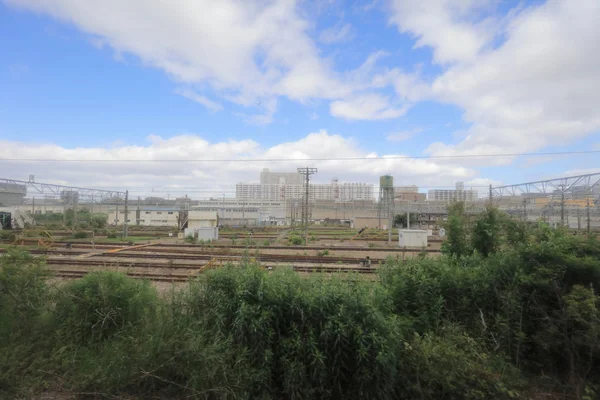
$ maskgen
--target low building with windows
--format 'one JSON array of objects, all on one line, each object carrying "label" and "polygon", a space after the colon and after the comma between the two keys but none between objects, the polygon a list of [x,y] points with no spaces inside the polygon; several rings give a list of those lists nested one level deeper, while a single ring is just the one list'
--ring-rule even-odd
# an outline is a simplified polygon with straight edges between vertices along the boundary
[{"label": "low building with windows", "polygon": [[179,219],[179,208],[167,207],[149,207],[135,208],[129,207],[127,214],[127,218],[125,218],[125,211],[123,206],[109,211],[107,219],[107,223],[114,226],[124,224],[125,219],[130,226],[162,226],[177,227]]}]

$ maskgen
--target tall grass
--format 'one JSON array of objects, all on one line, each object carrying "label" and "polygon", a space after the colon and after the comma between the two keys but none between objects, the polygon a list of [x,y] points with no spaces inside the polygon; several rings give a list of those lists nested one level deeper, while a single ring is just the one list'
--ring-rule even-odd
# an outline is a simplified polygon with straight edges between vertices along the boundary
[{"label": "tall grass", "polygon": [[48,388],[113,396],[135,396],[142,398],[255,399],[496,399],[520,397],[527,377],[551,376],[552,389],[593,397],[598,382],[600,319],[596,289],[600,283],[600,247],[594,239],[576,238],[552,230],[531,234],[531,242],[485,255],[477,253],[463,257],[452,256],[406,262],[389,259],[376,282],[368,282],[352,275],[340,278],[316,275],[304,279],[288,269],[266,272],[247,260],[243,266],[230,266],[204,274],[183,287],[160,297],[150,284],[111,272],[93,273],[80,280],[49,287],[42,263],[24,253],[10,251],[0,259],[0,398],[25,397]]}]

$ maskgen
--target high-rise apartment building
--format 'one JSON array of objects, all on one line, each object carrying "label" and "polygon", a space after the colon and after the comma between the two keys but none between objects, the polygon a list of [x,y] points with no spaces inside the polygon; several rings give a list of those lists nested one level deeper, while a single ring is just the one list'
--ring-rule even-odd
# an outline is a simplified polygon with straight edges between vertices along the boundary
[{"label": "high-rise apartment building", "polygon": [[304,175],[296,172],[271,172],[268,168],[264,168],[260,175],[260,184],[273,185],[302,185],[303,183]]},{"label": "high-rise apartment building", "polygon": [[464,190],[464,182],[457,182],[454,189],[449,190],[447,189],[439,189],[429,190],[428,195],[428,201],[442,201],[446,202],[457,201],[465,201],[469,202],[477,200],[478,196],[478,192],[475,190]]},{"label": "high-rise apartment building", "polygon": [[[288,199],[300,199],[304,197],[305,193],[305,187],[303,183],[303,175],[295,173],[285,173],[271,172],[265,168],[261,173],[261,183],[238,183],[236,186],[236,198],[248,200],[253,199],[261,199],[273,201],[280,201]],[[309,187],[309,200],[332,200],[345,202],[356,200],[373,200],[374,196],[374,189],[372,184],[362,183],[340,183],[336,178],[329,184],[319,184],[311,183]]]}]

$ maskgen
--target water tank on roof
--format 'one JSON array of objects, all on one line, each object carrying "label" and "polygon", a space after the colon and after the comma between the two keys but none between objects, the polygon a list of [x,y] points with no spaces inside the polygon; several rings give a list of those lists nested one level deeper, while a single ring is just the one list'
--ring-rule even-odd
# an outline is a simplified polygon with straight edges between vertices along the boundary
[{"label": "water tank on roof", "polygon": [[393,188],[393,177],[389,175],[385,175],[380,177],[380,187],[383,188]]}]

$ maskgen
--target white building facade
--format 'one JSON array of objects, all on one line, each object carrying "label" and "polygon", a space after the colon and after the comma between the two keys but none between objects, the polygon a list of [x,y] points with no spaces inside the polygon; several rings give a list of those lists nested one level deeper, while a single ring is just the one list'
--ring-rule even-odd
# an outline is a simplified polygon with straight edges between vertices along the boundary
[{"label": "white building facade", "polygon": [[478,200],[478,192],[475,190],[464,190],[464,182],[457,182],[454,189],[449,190],[447,189],[439,189],[429,190],[428,193],[427,200],[432,201],[452,202],[453,201],[463,201],[470,202]]},{"label": "white building facade", "polygon": [[[283,183],[238,183],[236,186],[236,198],[240,200],[255,200],[284,201],[304,198],[306,190],[305,184],[300,183],[286,183],[291,180],[295,182],[295,180],[279,177]],[[309,197],[310,201],[319,200],[351,201],[358,200],[373,200],[374,196],[374,185],[365,183],[340,183],[336,178],[329,184],[309,184]],[[261,173],[261,181],[272,182],[274,179],[263,179]]]}]

